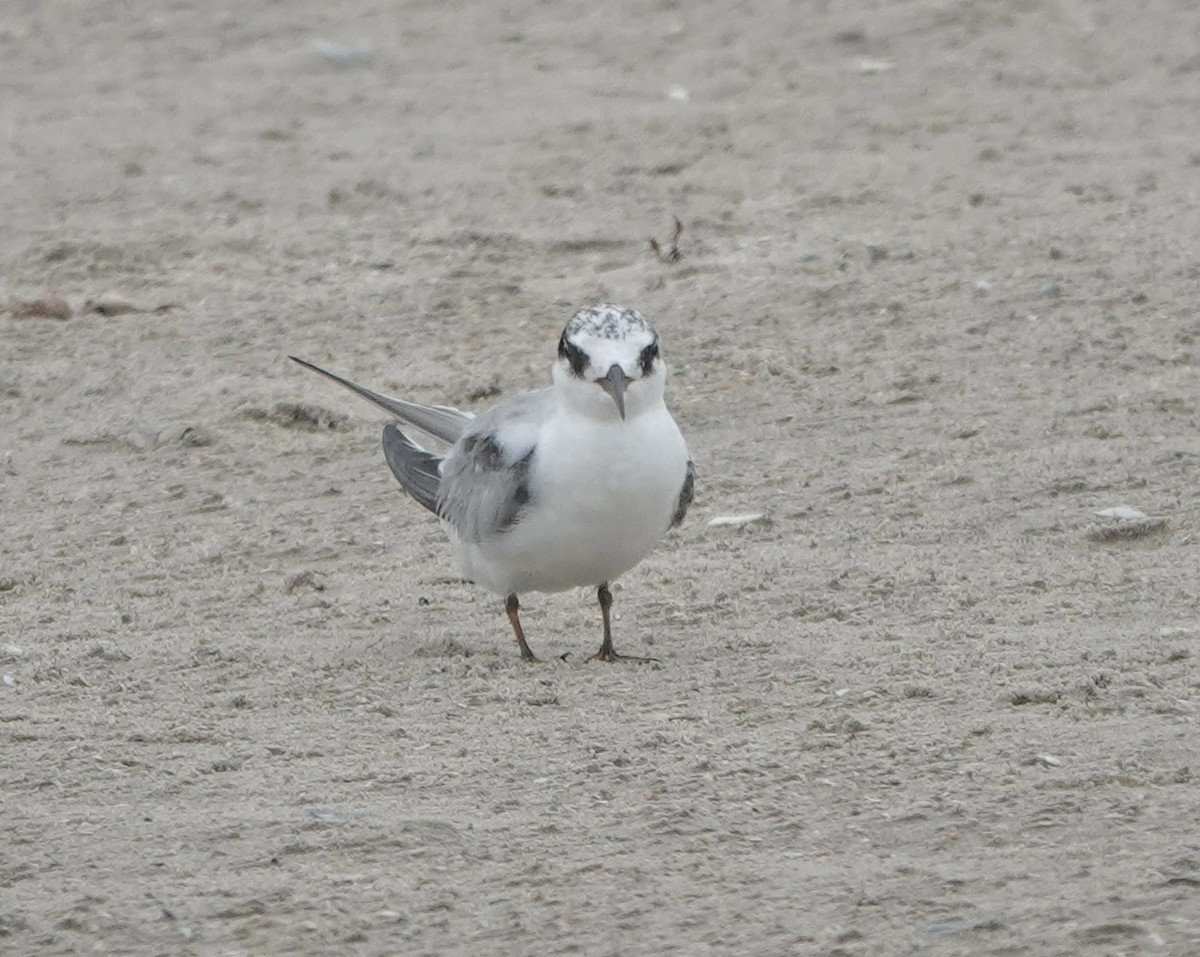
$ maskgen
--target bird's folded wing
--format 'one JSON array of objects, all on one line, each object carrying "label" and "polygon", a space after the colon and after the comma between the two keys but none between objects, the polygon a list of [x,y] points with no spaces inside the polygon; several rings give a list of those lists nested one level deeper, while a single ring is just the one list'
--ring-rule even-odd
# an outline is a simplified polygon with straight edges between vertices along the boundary
[{"label": "bird's folded wing", "polygon": [[469,431],[444,460],[438,495],[438,513],[453,529],[461,541],[478,542],[508,529],[519,521],[521,511],[530,500],[529,471],[535,452],[532,446],[519,458],[511,458],[500,445],[493,433]]},{"label": "bird's folded wing", "polygon": [[430,511],[437,513],[437,501],[440,482],[440,468],[442,459],[423,449],[406,436],[395,424],[389,423],[383,430],[383,450],[390,468],[402,487],[420,504]]},{"label": "bird's folded wing", "polygon": [[477,542],[506,531],[519,523],[531,497],[530,472],[534,465],[538,439],[545,420],[553,412],[555,400],[552,387],[511,394],[473,421],[447,455],[442,465],[442,481],[439,488],[438,513],[454,530],[460,540]]},{"label": "bird's folded wing", "polygon": [[416,403],[379,393],[295,356],[288,356],[295,362],[330,379],[389,412],[402,421],[447,443],[453,443],[459,438],[474,419],[472,415],[452,407],[427,405]]}]

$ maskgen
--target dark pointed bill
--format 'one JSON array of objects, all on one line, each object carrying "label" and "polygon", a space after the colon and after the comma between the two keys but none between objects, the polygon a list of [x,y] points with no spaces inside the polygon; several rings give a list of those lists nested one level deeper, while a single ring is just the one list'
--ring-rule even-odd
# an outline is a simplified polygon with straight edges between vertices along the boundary
[{"label": "dark pointed bill", "polygon": [[625,391],[630,380],[623,371],[619,364],[614,363],[603,378],[596,380],[597,384],[613,399],[617,406],[621,419],[625,420]]}]

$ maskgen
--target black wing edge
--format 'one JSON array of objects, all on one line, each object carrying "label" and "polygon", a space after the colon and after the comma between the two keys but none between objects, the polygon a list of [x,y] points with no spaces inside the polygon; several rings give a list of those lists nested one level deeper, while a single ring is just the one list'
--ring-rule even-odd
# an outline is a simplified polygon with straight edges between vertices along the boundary
[{"label": "black wing edge", "polygon": [[383,450],[390,469],[403,488],[420,504],[431,512],[437,514],[437,497],[441,476],[439,468],[442,459],[415,445],[395,424],[388,424],[383,430]]},{"label": "black wing edge", "polygon": [[684,481],[680,491],[670,527],[675,528],[682,523],[694,498],[695,471],[693,462],[689,459]]}]

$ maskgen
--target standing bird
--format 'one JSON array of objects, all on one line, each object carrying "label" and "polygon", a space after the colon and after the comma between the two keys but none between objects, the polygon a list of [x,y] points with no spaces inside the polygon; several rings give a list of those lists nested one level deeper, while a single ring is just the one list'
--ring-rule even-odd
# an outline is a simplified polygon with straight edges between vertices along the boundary
[{"label": "standing bird", "polygon": [[666,371],[654,329],[637,311],[603,303],[578,312],[562,330],[550,387],[513,394],[479,417],[445,406],[429,406],[383,395],[292,355],[292,360],[331,379],[393,414],[399,421],[452,445],[443,458],[425,450],[392,422],[383,429],[383,452],[404,491],[440,518],[452,544],[462,575],[505,598],[505,609],[523,659],[536,662],[520,623],[518,594],[528,591],[556,592],[579,586],[596,587],[603,623],[603,642],[594,660],[643,662],[653,660],[617,654],[612,644],[610,583],[645,557],[668,530],[681,523],[693,498],[694,471],[684,439],[664,402]]}]

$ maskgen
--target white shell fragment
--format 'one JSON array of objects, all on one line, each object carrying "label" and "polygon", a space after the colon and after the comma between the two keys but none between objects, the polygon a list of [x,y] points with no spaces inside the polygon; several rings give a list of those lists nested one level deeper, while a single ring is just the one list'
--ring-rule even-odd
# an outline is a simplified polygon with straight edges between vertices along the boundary
[{"label": "white shell fragment", "polygon": [[1104,509],[1094,512],[1097,516],[1125,520],[1142,520],[1148,517],[1145,513],[1125,505],[1118,506]]},{"label": "white shell fragment", "polygon": [[708,527],[731,526],[736,527],[740,527],[760,521],[764,521],[767,518],[764,512],[719,516],[715,517],[708,522]]},{"label": "white shell fragment", "polygon": [[857,66],[858,72],[864,75],[869,75],[882,73],[890,71],[895,68],[895,64],[889,61],[864,58],[857,61]]}]

